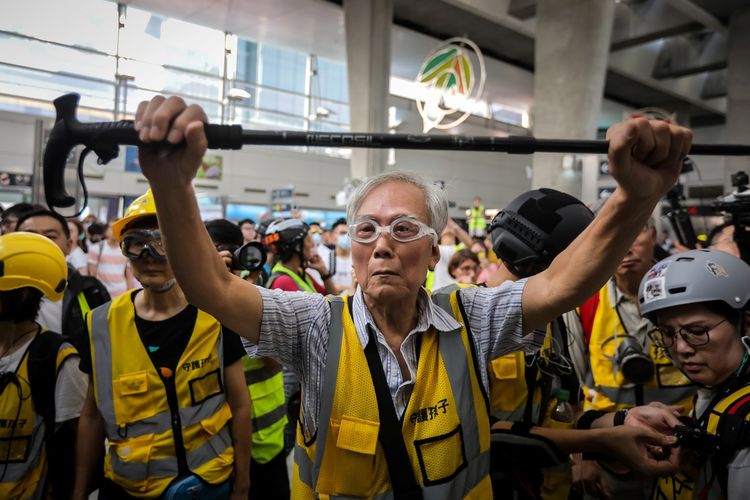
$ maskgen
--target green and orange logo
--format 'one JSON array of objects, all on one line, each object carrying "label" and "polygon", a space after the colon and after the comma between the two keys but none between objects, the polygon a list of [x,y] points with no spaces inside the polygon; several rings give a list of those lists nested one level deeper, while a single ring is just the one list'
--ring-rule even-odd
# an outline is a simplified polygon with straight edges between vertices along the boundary
[{"label": "green and orange logo", "polygon": [[424,62],[417,77],[417,81],[423,85],[426,91],[422,98],[417,99],[417,106],[423,121],[425,133],[434,128],[445,129],[455,127],[466,119],[472,112],[471,108],[482,96],[486,74],[483,57],[480,49],[471,41],[462,37],[456,37],[445,41],[436,47]]}]

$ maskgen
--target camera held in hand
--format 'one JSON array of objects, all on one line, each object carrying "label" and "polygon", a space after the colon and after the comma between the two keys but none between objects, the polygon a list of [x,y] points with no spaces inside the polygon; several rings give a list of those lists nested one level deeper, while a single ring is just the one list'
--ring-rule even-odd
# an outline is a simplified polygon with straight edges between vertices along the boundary
[{"label": "camera held in hand", "polygon": [[256,241],[251,241],[238,248],[232,252],[232,270],[246,270],[252,272],[258,271],[262,269],[266,262],[267,255],[265,249],[261,243]]}]

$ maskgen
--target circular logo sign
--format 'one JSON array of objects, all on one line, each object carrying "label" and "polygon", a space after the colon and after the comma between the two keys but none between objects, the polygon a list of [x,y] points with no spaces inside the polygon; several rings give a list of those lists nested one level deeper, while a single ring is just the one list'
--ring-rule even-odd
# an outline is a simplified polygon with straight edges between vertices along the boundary
[{"label": "circular logo sign", "polygon": [[422,99],[416,99],[417,107],[423,120],[425,133],[432,129],[448,129],[458,125],[471,115],[471,105],[482,96],[486,76],[483,56],[478,46],[466,38],[457,37],[446,40],[436,47],[426,59],[421,68],[416,80],[425,87],[426,92]]}]

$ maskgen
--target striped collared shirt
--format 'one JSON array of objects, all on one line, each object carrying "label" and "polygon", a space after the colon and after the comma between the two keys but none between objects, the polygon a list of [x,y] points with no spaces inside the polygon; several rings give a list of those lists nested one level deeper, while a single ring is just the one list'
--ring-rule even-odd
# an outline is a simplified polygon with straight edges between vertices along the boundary
[{"label": "striped collared shirt", "polygon": [[[287,292],[259,288],[264,306],[257,355],[276,358],[296,373],[302,382],[303,430],[306,436],[311,436],[317,428],[320,395],[322,391],[324,369],[326,361],[328,332],[331,318],[331,309],[323,295],[298,292]],[[496,288],[473,287],[461,289],[460,293],[474,341],[479,363],[484,368],[491,359],[522,349],[531,352],[539,348],[544,340],[545,330],[538,330],[524,337],[522,323],[522,294],[526,279],[515,282],[507,282]],[[404,379],[397,359],[366,308],[362,292],[359,287],[353,299],[352,315],[359,339],[363,347],[368,343],[367,326],[371,327],[376,337],[378,351],[395,408],[399,416],[403,414],[413,387],[417,364],[416,335],[433,327],[440,332],[455,330],[461,326],[451,316],[433,303],[424,289],[419,292],[417,306],[417,325],[405,338],[400,349],[411,378]],[[487,370],[481,369],[480,373],[483,386],[488,389]]]}]

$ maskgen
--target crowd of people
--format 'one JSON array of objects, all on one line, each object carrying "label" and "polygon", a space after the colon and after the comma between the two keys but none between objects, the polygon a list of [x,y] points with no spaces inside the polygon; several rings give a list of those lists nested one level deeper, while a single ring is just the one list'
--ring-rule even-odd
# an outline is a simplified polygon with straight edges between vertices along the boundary
[{"label": "crowd of people", "polygon": [[[523,192],[488,221],[483,201],[476,197],[465,222],[450,220],[443,190],[408,172],[391,171],[366,179],[350,196],[346,216],[329,226],[295,217],[253,221],[201,220],[191,182],[206,148],[203,111],[176,98],[155,98],[139,107],[135,123],[142,142],[185,143],[178,149],[141,148],[139,162],[152,187],[111,224],[65,218],[42,206],[18,204],[3,211],[0,244],[0,490],[1,498],[107,498],[580,498],[743,498],[750,485],[750,341],[748,337],[750,265],[741,260],[728,225],[718,225],[704,249],[678,248],[666,233],[657,237],[653,209],[675,182],[692,139],[691,131],[667,122],[632,118],[610,128],[609,168],[619,187],[595,214],[577,198],[548,188]],[[266,249],[266,262],[247,270],[238,260],[241,248],[254,245]]]}]

